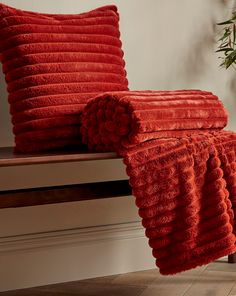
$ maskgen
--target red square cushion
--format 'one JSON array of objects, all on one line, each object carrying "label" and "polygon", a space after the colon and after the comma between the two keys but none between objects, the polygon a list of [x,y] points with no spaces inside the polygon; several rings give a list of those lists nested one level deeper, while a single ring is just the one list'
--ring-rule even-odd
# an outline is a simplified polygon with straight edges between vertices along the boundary
[{"label": "red square cushion", "polygon": [[105,6],[86,13],[76,14],[49,14],[24,11],[0,4],[0,52],[9,95],[10,111],[12,116],[13,130],[15,137],[16,150],[22,152],[31,152],[58,148],[80,143],[80,113],[87,101],[99,93],[110,91],[120,91],[128,89],[128,85],[121,46],[119,27],[119,15],[115,6]]}]

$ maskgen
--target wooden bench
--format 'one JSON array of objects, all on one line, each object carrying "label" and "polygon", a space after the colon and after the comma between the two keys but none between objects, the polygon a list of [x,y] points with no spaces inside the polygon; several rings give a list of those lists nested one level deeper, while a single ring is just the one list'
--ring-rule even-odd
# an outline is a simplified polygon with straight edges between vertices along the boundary
[{"label": "wooden bench", "polygon": [[[96,182],[90,182],[68,185],[64,185],[44,187],[9,189],[2,189],[0,184],[0,209],[32,206],[68,202],[105,198],[127,196],[131,195],[131,189],[128,180],[120,180]],[[14,154],[12,147],[4,147],[0,149],[0,168],[7,167],[18,167],[30,165],[59,163],[92,161],[103,160],[116,159],[118,158],[116,154],[111,152],[107,153],[90,153],[83,151],[63,151],[55,153],[33,154],[25,155],[27,154]],[[228,263],[236,263],[236,253],[228,256]]]},{"label": "wooden bench", "polygon": [[[21,207],[48,204],[77,201],[93,199],[116,197],[131,195],[131,189],[127,179],[125,180],[85,183],[72,185],[68,185],[34,188],[10,190],[2,190],[0,185],[0,209],[4,208]],[[16,167],[29,165],[74,162],[79,162],[100,160],[113,159],[117,159],[116,153],[98,153],[76,152],[72,151],[60,153],[38,154],[34,154],[28,155],[24,154],[14,154],[13,149],[9,147],[5,148],[0,148],[0,168],[7,167]]]}]

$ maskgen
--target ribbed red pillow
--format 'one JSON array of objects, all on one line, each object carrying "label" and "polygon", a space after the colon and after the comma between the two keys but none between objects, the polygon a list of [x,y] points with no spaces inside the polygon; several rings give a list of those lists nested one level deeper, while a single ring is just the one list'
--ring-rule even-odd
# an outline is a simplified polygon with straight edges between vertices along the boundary
[{"label": "ribbed red pillow", "polygon": [[121,46],[119,27],[119,15],[115,6],[105,6],[86,13],[76,14],[48,14],[25,11],[0,4],[0,45],[1,59],[9,93],[10,112],[12,116],[13,130],[15,137],[16,150],[22,152],[40,151],[58,148],[80,143],[80,119],[79,114],[88,100],[99,93],[110,91],[120,91],[129,89],[124,66],[123,53]]}]

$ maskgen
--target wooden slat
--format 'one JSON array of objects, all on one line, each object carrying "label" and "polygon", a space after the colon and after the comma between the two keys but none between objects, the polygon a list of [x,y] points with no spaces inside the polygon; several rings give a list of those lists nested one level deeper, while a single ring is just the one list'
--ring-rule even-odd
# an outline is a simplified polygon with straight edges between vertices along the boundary
[{"label": "wooden slat", "polygon": [[23,154],[18,153],[14,153],[14,149],[11,147],[0,147],[0,167],[27,165],[38,164],[57,163],[64,162],[83,161],[98,160],[111,159],[118,158],[116,153],[112,152],[100,153],[91,153],[84,151],[62,151],[47,153]]},{"label": "wooden slat", "polygon": [[127,196],[131,194],[131,189],[129,185],[128,180],[123,180],[119,181],[113,181],[72,185],[38,188],[32,189],[28,189],[5,191],[0,191],[0,208],[10,208],[32,206],[48,204],[67,202],[87,200],[96,199],[116,197],[123,196]]}]

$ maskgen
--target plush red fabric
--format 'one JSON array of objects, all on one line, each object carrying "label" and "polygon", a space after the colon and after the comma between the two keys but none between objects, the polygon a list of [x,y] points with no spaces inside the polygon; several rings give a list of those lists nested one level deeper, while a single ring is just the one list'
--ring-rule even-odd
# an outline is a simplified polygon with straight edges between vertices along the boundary
[{"label": "plush red fabric", "polygon": [[[54,149],[77,142],[73,135],[75,130],[79,130],[75,136],[79,135],[80,122],[75,120],[75,114],[79,114],[88,100],[98,94],[107,91],[120,91],[129,89],[125,70],[119,30],[119,15],[115,6],[105,6],[86,13],[76,14],[49,14],[26,11],[10,7],[4,4],[0,4],[0,56],[6,80],[13,126],[13,131],[15,135],[16,150],[22,152],[42,151],[50,147]],[[53,134],[46,131],[52,127],[58,130],[63,126],[63,121],[66,127],[61,137],[57,132],[57,142]],[[38,135],[44,133],[44,143]],[[63,141],[67,134],[67,142]]]},{"label": "plush red fabric", "polygon": [[83,125],[82,130],[84,138],[84,142],[88,142],[89,148],[96,149],[98,145],[98,150],[108,151],[116,149],[117,147],[134,145],[145,141],[162,137],[166,137],[190,135],[199,129],[204,130],[223,128],[227,123],[227,114],[222,104],[216,96],[209,92],[196,90],[179,90],[177,91],[142,91],[116,92],[104,94],[92,100],[87,104],[83,121]]},{"label": "plush red fabric", "polygon": [[227,124],[227,116],[223,106],[216,96],[208,92],[198,91],[171,91],[169,92],[131,92],[106,94],[91,100],[87,105],[82,116],[82,128],[83,140],[91,149],[99,151],[113,150],[123,156],[132,189],[143,225],[158,266],[162,274],[172,274],[205,264],[236,251],[235,239],[236,181],[236,133],[219,130]]}]

